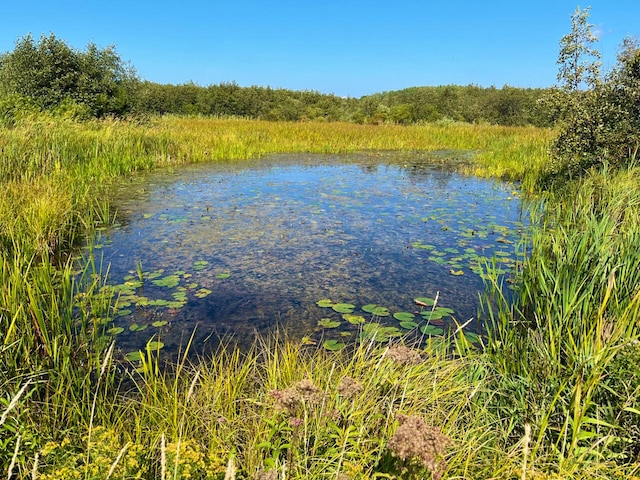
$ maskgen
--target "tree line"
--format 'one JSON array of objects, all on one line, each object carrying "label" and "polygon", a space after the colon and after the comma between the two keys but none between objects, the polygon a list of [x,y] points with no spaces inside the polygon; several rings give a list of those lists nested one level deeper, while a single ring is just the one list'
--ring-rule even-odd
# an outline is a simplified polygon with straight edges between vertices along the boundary
[{"label": "tree line", "polygon": [[102,49],[91,43],[83,50],[72,48],[53,34],[35,40],[31,35],[18,39],[13,50],[0,55],[0,117],[7,122],[26,109],[40,109],[81,118],[143,114],[168,114],[242,117],[279,121],[347,121],[359,123],[382,123],[411,124],[423,122],[452,121],[506,125],[549,125],[549,117],[538,102],[547,89],[526,89],[507,86],[485,88],[473,85],[459,86],[416,87],[364,96],[360,98],[347,98],[315,91],[299,91],[258,86],[242,87],[234,83],[201,86],[191,82],[179,85],[163,84],[140,80],[133,69],[121,59],[113,46]]},{"label": "tree line", "polygon": [[375,124],[387,123],[410,124],[429,122],[461,122],[512,125],[555,126],[559,133],[553,145],[546,179],[577,177],[590,168],[606,165],[621,166],[637,159],[640,141],[640,40],[627,37],[621,46],[615,67],[605,74],[600,71],[600,54],[594,46],[597,40],[588,21],[589,9],[577,9],[571,16],[572,28],[560,41],[558,85],[545,89],[503,87],[455,86],[416,87],[353,98],[347,98],[315,91],[297,91],[259,86],[243,87],[233,83],[204,86],[188,83],[180,85],[161,84],[138,79],[134,69],[120,58],[114,47],[100,48],[90,43],[83,51],[73,48],[52,34],[35,39],[30,35],[17,40],[14,50],[0,54],[0,125],[10,125],[29,112],[47,111],[74,118],[160,114],[231,116],[278,121],[344,121]]}]

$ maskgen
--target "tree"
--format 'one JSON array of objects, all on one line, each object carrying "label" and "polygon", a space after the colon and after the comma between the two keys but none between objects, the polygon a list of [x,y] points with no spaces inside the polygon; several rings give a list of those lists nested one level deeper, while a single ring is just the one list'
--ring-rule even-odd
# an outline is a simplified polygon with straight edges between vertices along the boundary
[{"label": "tree", "polygon": [[[547,184],[581,176],[589,169],[602,167],[619,168],[626,166],[637,157],[640,141],[640,41],[626,38],[618,55],[618,65],[603,79],[599,78],[599,61],[590,63],[581,57],[585,54],[599,59],[599,54],[585,44],[592,38],[587,21],[588,10],[583,11],[577,10],[572,19],[572,33],[561,40],[561,52],[558,60],[561,66],[558,78],[565,81],[564,88],[555,90],[546,100],[556,111],[559,122],[559,133],[552,145],[551,160],[540,180]],[[584,81],[589,87],[585,90],[578,89]],[[589,76],[585,82],[586,72]]]},{"label": "tree", "polygon": [[600,76],[601,56],[598,50],[592,46],[599,39],[591,30],[593,25],[588,23],[590,7],[582,10],[578,6],[571,17],[572,28],[570,33],[564,36],[560,41],[560,50],[557,63],[560,67],[557,77],[563,88],[569,91],[578,91],[583,85],[594,86],[598,81]]},{"label": "tree", "polygon": [[92,44],[87,45],[86,51],[79,51],[70,47],[62,40],[52,34],[42,37],[36,42],[30,34],[18,40],[13,51],[3,54],[0,58],[0,88],[2,93],[24,96],[46,109],[51,109],[70,102],[85,106],[95,116],[125,113],[130,107],[136,80],[132,69],[124,64],[112,46],[102,49]]}]

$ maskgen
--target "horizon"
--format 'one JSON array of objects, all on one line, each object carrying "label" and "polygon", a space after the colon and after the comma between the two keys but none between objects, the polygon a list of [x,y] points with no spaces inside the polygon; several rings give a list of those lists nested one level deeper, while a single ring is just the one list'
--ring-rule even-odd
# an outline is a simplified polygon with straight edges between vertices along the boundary
[{"label": "horizon", "polygon": [[[0,19],[0,52],[12,51],[18,39],[30,34],[35,38],[52,33],[72,47],[81,50],[90,42],[102,48],[113,44],[123,61],[131,64],[140,79],[156,83],[178,85],[192,83],[203,87],[231,82],[239,86],[308,91],[351,98],[417,87],[459,86],[533,88],[547,88],[556,84],[559,40],[571,30],[570,18],[577,5],[572,2],[547,0],[531,5],[497,1],[481,4],[454,0],[444,5],[410,0],[390,9],[382,2],[338,2],[334,0],[311,6],[287,0],[271,5],[255,0],[249,0],[233,5],[196,1],[187,4],[141,1],[131,4],[116,0],[108,5],[72,1],[29,1],[6,6]],[[635,19],[640,18],[640,2],[633,0],[609,1],[592,1],[589,21],[599,39],[595,46],[602,52],[603,71],[610,70],[615,63],[617,50],[624,37],[637,35]]]}]

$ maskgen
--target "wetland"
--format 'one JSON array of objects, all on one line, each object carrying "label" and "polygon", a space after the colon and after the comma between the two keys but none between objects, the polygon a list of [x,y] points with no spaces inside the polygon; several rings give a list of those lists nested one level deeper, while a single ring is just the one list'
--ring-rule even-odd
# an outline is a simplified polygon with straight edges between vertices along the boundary
[{"label": "wetland", "polygon": [[483,287],[483,264],[488,261],[504,277],[514,270],[526,227],[516,184],[458,174],[455,166],[468,161],[468,152],[444,151],[439,152],[382,152],[342,155],[281,154],[232,164],[202,164],[159,170],[135,176],[117,186],[112,199],[117,222],[88,239],[85,250],[108,270],[108,286],[115,294],[115,319],[106,332],[118,336],[118,346],[134,360],[148,340],[170,354],[179,351],[193,334],[198,353],[214,348],[222,337],[246,346],[279,327],[290,337],[333,350],[359,339],[383,342],[398,336],[421,337],[437,336],[464,323],[471,339],[483,329],[476,316]]}]

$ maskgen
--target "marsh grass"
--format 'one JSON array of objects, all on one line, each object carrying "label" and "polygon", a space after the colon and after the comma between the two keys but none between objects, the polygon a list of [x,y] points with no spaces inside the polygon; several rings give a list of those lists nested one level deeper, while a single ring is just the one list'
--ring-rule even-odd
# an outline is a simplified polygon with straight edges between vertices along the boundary
[{"label": "marsh grass", "polygon": [[[363,342],[337,353],[300,345],[281,335],[260,340],[244,354],[225,343],[210,357],[190,364],[185,353],[175,365],[163,366],[157,351],[145,350],[140,364],[132,365],[112,359],[103,332],[111,320],[113,298],[102,289],[105,271],[88,261],[80,274],[63,254],[84,233],[113,219],[107,196],[112,183],[141,170],[200,161],[236,161],[287,152],[346,153],[367,150],[468,150],[476,152],[473,162],[462,166],[468,173],[522,180],[525,192],[534,189],[553,131],[476,125],[368,126],[337,123],[275,123],[243,120],[165,117],[139,123],[116,121],[77,123],[42,116],[27,118],[0,132],[0,313],[1,334],[0,463],[9,477],[50,479],[147,478],[447,478],[631,478],[638,473],[638,429],[640,378],[629,365],[640,357],[637,334],[640,274],[637,169],[619,173],[595,172],[563,192],[538,197],[539,214],[517,283],[515,301],[509,301],[488,264],[489,281],[483,315],[489,338],[474,346],[459,331],[449,343],[431,341],[419,350],[397,345],[382,347]],[[401,443],[409,434],[395,435],[401,422],[419,438],[434,445],[428,456]]]}]

